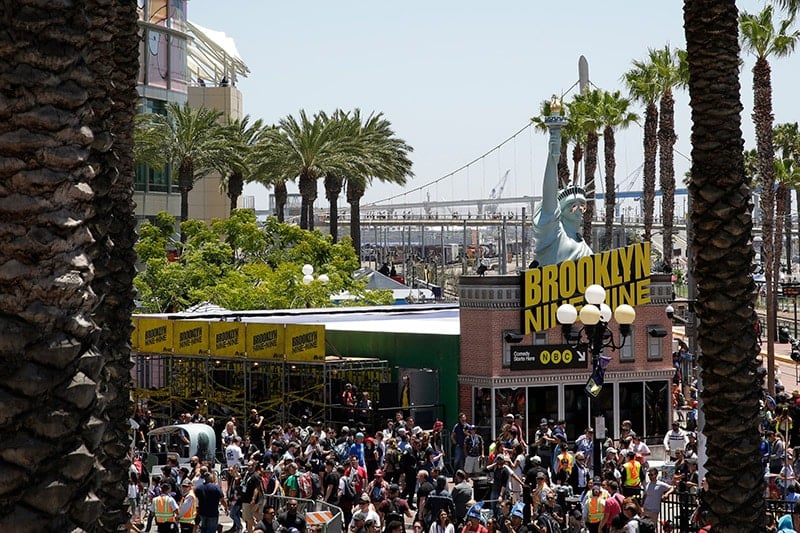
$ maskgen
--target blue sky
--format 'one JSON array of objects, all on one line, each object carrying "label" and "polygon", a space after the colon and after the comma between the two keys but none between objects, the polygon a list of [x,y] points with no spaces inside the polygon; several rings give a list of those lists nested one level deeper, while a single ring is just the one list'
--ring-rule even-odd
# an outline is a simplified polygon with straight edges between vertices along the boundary
[{"label": "blue sky", "polygon": [[[413,146],[414,178],[404,187],[374,183],[363,200],[370,202],[401,194],[396,202],[444,199],[486,198],[506,170],[511,170],[503,197],[540,194],[547,137],[528,130],[487,157],[435,185],[415,191],[491,150],[526,125],[544,99],[569,90],[577,80],[577,59],[583,54],[589,62],[590,81],[602,90],[625,90],[619,79],[635,59],[645,58],[648,47],[684,46],[682,2],[608,0],[604,2],[569,0],[553,3],[533,1],[479,2],[471,0],[451,0],[394,2],[338,1],[269,2],[262,0],[190,0],[188,7],[189,20],[232,36],[252,73],[238,84],[244,96],[245,113],[272,123],[303,108],[308,112],[361,108],[362,112],[380,111],[392,122],[397,135]],[[772,61],[775,122],[793,122],[799,120],[792,89],[798,85],[797,56]],[[617,182],[622,190],[641,189],[641,127],[635,126],[617,134]],[[751,71],[753,60],[746,56],[742,72],[742,126],[747,148],[753,148]],[[677,151],[690,156],[690,115],[687,91],[676,91]],[[267,208],[266,190],[250,185],[245,193],[256,195],[258,208]],[[675,154],[676,176],[679,181],[690,166],[688,159]],[[740,8],[753,12],[761,10],[761,0],[739,1]]]}]

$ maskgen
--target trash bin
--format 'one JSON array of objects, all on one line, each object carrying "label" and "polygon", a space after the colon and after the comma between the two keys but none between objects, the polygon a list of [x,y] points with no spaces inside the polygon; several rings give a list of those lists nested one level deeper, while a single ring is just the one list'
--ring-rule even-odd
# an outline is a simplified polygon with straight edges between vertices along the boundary
[{"label": "trash bin", "polygon": [[483,501],[488,500],[491,494],[491,482],[488,477],[484,476],[478,476],[472,478],[473,484],[473,496],[475,501]]}]

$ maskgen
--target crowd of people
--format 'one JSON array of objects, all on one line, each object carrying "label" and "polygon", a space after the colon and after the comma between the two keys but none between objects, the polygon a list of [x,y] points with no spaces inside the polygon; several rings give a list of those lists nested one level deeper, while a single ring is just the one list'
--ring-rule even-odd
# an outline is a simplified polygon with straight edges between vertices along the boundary
[{"label": "crowd of people", "polygon": [[[648,531],[649,524],[659,524],[659,530],[669,530],[670,523],[660,525],[661,502],[674,492],[686,495],[686,523],[702,523],[703,481],[698,478],[695,435],[682,429],[676,422],[663,440],[674,471],[669,478],[659,479],[662,471],[649,467],[650,449],[625,420],[617,440],[603,443],[601,464],[595,465],[594,447],[598,445],[591,427],[573,440],[568,438],[565,422],[542,419],[527,443],[521,415],[507,414],[496,439],[487,442],[462,412],[449,432],[440,421],[425,429],[400,410],[380,428],[370,428],[355,420],[348,425],[314,423],[307,426],[271,425],[253,408],[245,424],[231,417],[219,434],[221,465],[216,467],[195,457],[183,468],[174,459],[157,473],[138,471],[131,476],[130,504],[134,514],[140,509],[164,531],[173,523],[190,532],[188,524],[201,523],[201,532],[215,531],[221,507],[234,523],[228,532],[276,531],[302,533],[308,529],[303,513],[324,508],[326,504],[342,510],[345,526],[351,533],[406,530],[406,524],[424,533],[513,533],[571,531]],[[696,498],[702,503],[694,512]]]}]

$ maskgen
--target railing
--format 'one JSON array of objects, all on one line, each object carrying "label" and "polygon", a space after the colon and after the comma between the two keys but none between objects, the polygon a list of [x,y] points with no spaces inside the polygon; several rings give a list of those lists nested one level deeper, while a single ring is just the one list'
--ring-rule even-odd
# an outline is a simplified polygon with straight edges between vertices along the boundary
[{"label": "railing", "polygon": [[[695,517],[697,506],[696,494],[688,492],[674,492],[662,504],[659,519],[662,523],[669,522],[672,532],[691,533],[697,532],[702,525],[701,517]],[[776,519],[785,514],[790,513],[796,503],[792,501],[767,499],[766,502],[767,512],[772,513]],[[663,532],[670,529],[662,529]]]}]

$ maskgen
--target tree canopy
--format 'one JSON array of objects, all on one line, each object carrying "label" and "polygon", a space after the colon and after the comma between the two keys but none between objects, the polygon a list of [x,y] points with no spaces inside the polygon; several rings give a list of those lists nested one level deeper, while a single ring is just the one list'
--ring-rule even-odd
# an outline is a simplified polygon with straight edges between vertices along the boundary
[{"label": "tree canopy", "polygon": [[[197,220],[189,220],[181,224],[181,230],[186,236],[185,245],[178,242],[174,235],[175,219],[162,211],[153,222],[142,225],[136,250],[146,267],[133,281],[139,293],[141,307],[148,312],[176,312],[207,300],[228,310],[277,309],[308,307],[328,307],[336,304],[329,297],[345,291],[355,297],[348,305],[387,304],[393,302],[390,291],[368,291],[364,289],[365,283],[355,280],[352,274],[360,265],[349,239],[334,244],[329,236],[281,223],[272,218],[260,224],[251,210],[234,210],[229,219],[216,219],[209,225]],[[309,285],[302,283],[302,266],[309,263],[315,270],[314,279]],[[322,274],[327,275],[327,283],[315,278]]]}]

